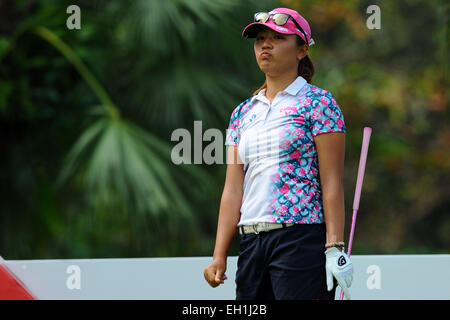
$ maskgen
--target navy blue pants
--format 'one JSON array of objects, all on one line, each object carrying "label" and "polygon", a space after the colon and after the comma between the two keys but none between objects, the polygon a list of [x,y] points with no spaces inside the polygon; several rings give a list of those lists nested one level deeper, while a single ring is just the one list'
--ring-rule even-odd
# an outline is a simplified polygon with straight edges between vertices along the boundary
[{"label": "navy blue pants", "polygon": [[334,300],[337,282],[334,278],[334,286],[331,291],[327,291],[325,261],[326,228],[324,223],[320,224],[300,224],[289,227],[253,234],[240,235],[240,249],[235,280],[236,284],[236,300],[311,300],[315,299],[326,300]]}]

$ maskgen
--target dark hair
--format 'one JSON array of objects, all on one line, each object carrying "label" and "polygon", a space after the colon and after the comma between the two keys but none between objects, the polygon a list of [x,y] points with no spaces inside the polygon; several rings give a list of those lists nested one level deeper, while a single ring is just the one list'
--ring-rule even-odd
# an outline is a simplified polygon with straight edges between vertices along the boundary
[{"label": "dark hair", "polygon": [[[307,54],[304,58],[299,61],[297,72],[299,76],[302,76],[310,85],[315,72],[314,67],[314,66],[311,60]],[[261,87],[256,90],[253,94],[254,95],[258,94],[260,91],[267,87],[267,85],[266,80]],[[302,38],[297,35],[297,46],[301,46],[305,44],[305,42]]]}]

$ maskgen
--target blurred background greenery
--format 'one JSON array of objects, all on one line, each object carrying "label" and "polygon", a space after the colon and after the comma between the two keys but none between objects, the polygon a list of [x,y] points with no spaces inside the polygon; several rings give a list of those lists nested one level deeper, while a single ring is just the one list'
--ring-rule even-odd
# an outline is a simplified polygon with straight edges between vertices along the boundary
[{"label": "blurred background greenery", "polygon": [[[131,1],[1,0],[0,5],[0,139],[2,155],[0,159],[0,254],[6,259],[33,259],[138,257],[212,256],[221,194],[223,190],[226,164],[174,165],[170,160],[172,131],[178,128],[186,128],[193,134],[194,120],[202,120],[202,129],[217,128],[225,133],[232,110],[262,84],[265,75],[258,69],[253,52],[253,41],[241,38],[242,28],[251,21],[254,12],[280,7],[296,9],[309,20],[316,44],[308,51],[317,71],[312,83],[332,92],[344,113],[347,129],[345,173],[346,235],[348,239],[363,127],[373,128],[352,254],[411,254],[450,253],[450,135],[448,101],[448,3],[444,1],[369,1],[311,0],[307,1],[229,0],[137,0]],[[73,3],[81,7],[81,30],[68,30],[66,8]],[[366,25],[368,6],[374,4],[381,8],[381,29],[369,30]],[[228,255],[238,255],[238,240],[236,236]]]}]

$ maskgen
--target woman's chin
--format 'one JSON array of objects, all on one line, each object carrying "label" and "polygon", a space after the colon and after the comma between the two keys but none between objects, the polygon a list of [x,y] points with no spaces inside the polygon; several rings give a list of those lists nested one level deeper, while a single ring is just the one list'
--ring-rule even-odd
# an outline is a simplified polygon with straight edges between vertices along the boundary
[{"label": "woman's chin", "polygon": [[268,61],[264,61],[260,63],[259,62],[259,66],[260,70],[264,72],[265,73],[269,72],[273,69],[273,65],[272,67],[271,65]]}]

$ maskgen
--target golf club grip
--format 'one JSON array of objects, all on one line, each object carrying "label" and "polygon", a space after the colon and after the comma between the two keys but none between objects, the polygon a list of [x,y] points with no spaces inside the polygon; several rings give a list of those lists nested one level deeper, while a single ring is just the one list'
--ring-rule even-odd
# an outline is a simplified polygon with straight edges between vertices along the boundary
[{"label": "golf club grip", "polygon": [[358,171],[357,178],[356,188],[355,190],[353,206],[353,210],[359,210],[359,205],[362,187],[365,169],[368,151],[369,144],[372,130],[370,127],[365,127],[363,133],[363,139],[360,158]]}]

